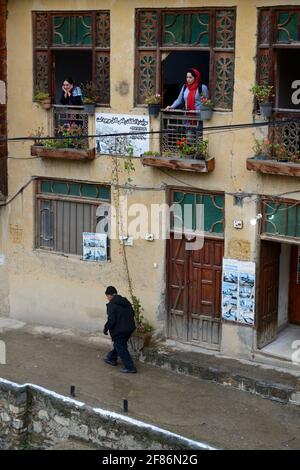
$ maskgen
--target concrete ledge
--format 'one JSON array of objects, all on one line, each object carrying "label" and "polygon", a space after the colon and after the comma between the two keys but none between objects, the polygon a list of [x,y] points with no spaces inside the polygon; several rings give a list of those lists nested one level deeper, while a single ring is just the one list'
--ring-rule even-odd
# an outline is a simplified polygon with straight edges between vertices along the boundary
[{"label": "concrete ledge", "polygon": [[144,348],[140,358],[142,362],[153,365],[181,374],[198,378],[207,381],[230,387],[283,403],[290,403],[296,405],[300,405],[300,379],[291,374],[279,372],[261,367],[257,365],[244,364],[239,361],[198,353],[185,353],[176,351],[169,348]]}]

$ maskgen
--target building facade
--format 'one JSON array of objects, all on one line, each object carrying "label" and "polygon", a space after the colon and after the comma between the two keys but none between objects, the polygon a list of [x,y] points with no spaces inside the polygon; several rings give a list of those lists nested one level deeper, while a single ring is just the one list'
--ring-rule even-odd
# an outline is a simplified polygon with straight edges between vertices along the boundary
[{"label": "building facade", "polygon": [[[216,351],[229,356],[252,358],[263,352],[276,357],[276,339],[284,333],[292,336],[283,355],[291,359],[293,341],[300,340],[300,298],[299,212],[300,202],[298,187],[300,152],[299,98],[300,80],[297,67],[300,43],[300,2],[264,1],[238,0],[233,8],[231,1],[166,1],[162,9],[159,1],[65,1],[63,6],[56,0],[50,2],[7,0],[6,40],[0,37],[1,64],[5,64],[5,46],[7,42],[8,196],[0,208],[0,260],[0,312],[4,316],[41,324],[99,330],[105,319],[104,286],[114,284],[123,295],[134,295],[140,300],[145,316],[161,334],[175,342]],[[208,121],[197,115],[162,111],[177,97],[190,67],[198,68],[214,104],[212,118]],[[94,112],[82,107],[61,107],[59,102],[63,80],[71,75],[96,105]],[[272,116],[264,118],[250,90],[255,83],[272,87]],[[144,101],[150,94],[161,94],[160,111],[156,116],[149,115]],[[0,157],[2,194],[6,196],[6,148],[3,144]],[[48,110],[39,105],[37,92],[50,95],[52,105]],[[253,158],[255,141],[270,152],[263,159]],[[203,207],[202,236],[194,238],[199,208]],[[163,205],[174,209],[167,218],[161,214]],[[203,151],[204,159],[190,154],[194,147]],[[6,71],[1,67],[0,85],[5,88]],[[1,20],[3,24],[5,5],[2,1]],[[1,125],[1,136],[6,134],[5,124]],[[170,230],[165,237],[164,229],[170,222]],[[182,224],[188,229],[182,237]],[[0,112],[5,113],[5,99]]]}]

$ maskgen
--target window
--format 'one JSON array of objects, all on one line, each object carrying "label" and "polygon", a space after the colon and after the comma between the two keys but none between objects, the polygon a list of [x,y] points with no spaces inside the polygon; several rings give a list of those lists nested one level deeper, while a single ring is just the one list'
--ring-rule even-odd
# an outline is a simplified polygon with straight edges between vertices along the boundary
[{"label": "window", "polygon": [[278,7],[267,9],[259,9],[258,38],[257,67],[257,82],[260,84],[273,85],[275,90],[275,105],[278,110],[300,111],[300,77],[298,64],[299,60],[300,34],[300,7]]},{"label": "window", "polygon": [[178,190],[172,192],[172,203],[181,206],[178,219],[176,216],[177,213],[175,208],[174,216],[172,225],[173,229],[177,229],[181,230],[183,226],[186,229],[195,231],[200,221],[196,221],[199,215],[199,210],[196,206],[201,204],[203,205],[204,213],[203,212],[204,220],[203,219],[204,225],[203,230],[207,236],[211,235],[223,237],[224,233],[224,195],[220,194],[193,192],[183,192]]},{"label": "window", "polygon": [[101,185],[68,181],[43,179],[38,181],[36,198],[37,202],[36,207],[36,247],[43,249],[62,253],[82,255],[82,232],[88,232],[109,233],[110,223],[109,217],[110,187]]},{"label": "window", "polygon": [[69,76],[73,76],[77,83],[92,81],[96,84],[98,93],[101,98],[101,105],[109,105],[110,101],[110,13],[106,11],[70,12],[47,12],[35,11],[33,15],[34,93],[38,90],[48,92],[57,99],[63,79]]},{"label": "window", "polygon": [[268,236],[300,238],[300,202],[288,200],[279,200],[275,202],[272,199],[262,198],[262,215],[263,215],[261,227],[261,233]]},{"label": "window", "polygon": [[[148,10],[140,9],[136,10],[136,95],[135,100],[137,104],[143,104],[145,95],[150,91],[163,91],[164,106],[170,103],[170,99],[179,91],[178,87],[185,79],[186,68],[195,67],[197,63],[203,64],[203,82],[208,85],[216,109],[232,110],[234,75],[235,36],[235,23],[236,13],[235,9],[210,9],[198,8],[196,9],[156,9]],[[176,82],[172,71],[175,65],[177,72]]]}]

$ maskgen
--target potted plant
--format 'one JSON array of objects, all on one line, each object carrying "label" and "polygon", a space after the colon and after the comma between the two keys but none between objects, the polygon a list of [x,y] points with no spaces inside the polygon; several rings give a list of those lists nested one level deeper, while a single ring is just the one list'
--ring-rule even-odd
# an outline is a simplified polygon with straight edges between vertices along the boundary
[{"label": "potted plant", "polygon": [[288,162],[289,160],[289,156],[288,151],[286,147],[283,143],[277,143],[273,145],[273,149],[274,159],[280,162]]},{"label": "potted plant", "polygon": [[143,315],[142,313],[144,309],[141,305],[140,299],[133,295],[131,297],[133,308],[135,313],[135,317],[136,329],[129,339],[129,344],[131,351],[134,355],[139,355],[143,348],[149,346],[152,336],[154,330],[152,326],[148,321]]},{"label": "potted plant", "polygon": [[83,93],[83,97],[84,111],[88,114],[94,114],[95,112],[95,106],[100,100],[100,98],[96,85],[92,82],[87,81],[87,82],[81,84],[81,86]]},{"label": "potted plant", "polygon": [[273,144],[266,138],[255,138],[254,141],[255,142],[252,148],[254,152],[254,158],[260,160],[266,160],[271,158],[272,154]]},{"label": "potted plant", "polygon": [[47,110],[51,108],[51,98],[50,94],[42,91],[38,91],[35,93],[34,100],[41,108],[42,108]]},{"label": "potted plant", "polygon": [[212,100],[208,99],[205,95],[201,94],[200,99],[201,103],[200,105],[201,119],[204,120],[210,120],[212,116],[214,103],[213,104]]},{"label": "potted plant", "polygon": [[144,100],[144,103],[149,106],[148,107],[149,116],[158,117],[160,110],[161,99],[161,95],[157,93],[148,92]]},{"label": "potted plant", "polygon": [[183,139],[178,140],[176,144],[179,150],[180,157],[183,158],[187,158],[202,159],[206,160],[208,157],[208,139],[204,139],[194,144],[189,143],[187,139],[185,138],[181,138]]},{"label": "potted plant", "polygon": [[267,118],[271,116],[272,112],[272,104],[270,100],[274,95],[273,90],[274,86],[256,84],[252,86],[250,90],[259,103],[261,116],[267,117]]}]

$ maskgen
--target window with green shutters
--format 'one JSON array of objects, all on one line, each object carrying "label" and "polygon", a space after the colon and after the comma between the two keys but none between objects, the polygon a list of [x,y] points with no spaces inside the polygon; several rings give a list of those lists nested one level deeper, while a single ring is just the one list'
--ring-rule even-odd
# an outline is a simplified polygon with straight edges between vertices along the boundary
[{"label": "window with green shutters", "polygon": [[82,255],[82,233],[100,231],[109,235],[110,225],[109,213],[110,197],[110,186],[82,182],[42,179],[37,182],[36,203],[36,248],[60,253],[69,254]]},{"label": "window with green shutters", "polygon": [[161,80],[161,69],[162,55],[176,51],[209,51],[212,67],[210,67],[209,87],[216,109],[231,110],[233,103],[234,70],[235,48],[235,32],[236,12],[235,8],[195,8],[191,9],[136,9],[136,93],[135,100],[137,105],[143,104],[146,95],[150,92],[163,92]]}]

